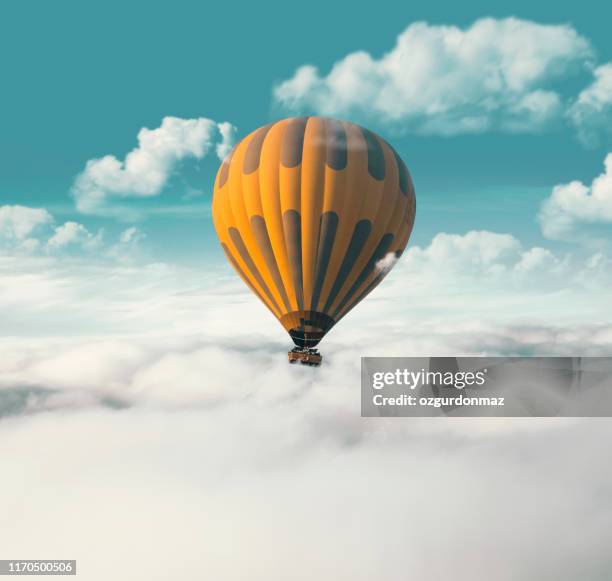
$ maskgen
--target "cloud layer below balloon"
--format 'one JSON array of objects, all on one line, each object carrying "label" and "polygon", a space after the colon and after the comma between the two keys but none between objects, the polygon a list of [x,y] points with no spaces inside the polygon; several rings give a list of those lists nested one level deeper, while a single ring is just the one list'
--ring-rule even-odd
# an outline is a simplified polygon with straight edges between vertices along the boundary
[{"label": "cloud layer below balloon", "polygon": [[[109,579],[120,566],[126,579],[165,580],[178,574],[191,578],[203,572],[226,579],[305,579],[333,577],[337,579],[404,579],[406,569],[425,581],[448,577],[467,581],[486,572],[505,580],[574,579],[578,574],[600,578],[607,564],[612,521],[605,509],[605,491],[612,483],[612,471],[602,461],[612,430],[609,421],[505,420],[399,422],[359,418],[359,359],[360,355],[527,354],[608,354],[612,345],[612,324],[601,319],[609,286],[607,258],[602,255],[579,268],[573,256],[523,246],[513,236],[475,231],[464,235],[438,234],[428,246],[409,249],[384,284],[332,332],[324,345],[325,365],[317,369],[288,366],[283,355],[289,343],[285,333],[228,269],[205,271],[162,264],[114,265],[94,260],[61,260],[47,256],[0,259],[0,299],[5,337],[0,343],[0,455],[11,468],[3,478],[0,510],[11,525],[0,532],[0,542],[7,555],[67,555],[79,560],[80,575],[89,580]],[[561,291],[554,277],[565,280]]]}]

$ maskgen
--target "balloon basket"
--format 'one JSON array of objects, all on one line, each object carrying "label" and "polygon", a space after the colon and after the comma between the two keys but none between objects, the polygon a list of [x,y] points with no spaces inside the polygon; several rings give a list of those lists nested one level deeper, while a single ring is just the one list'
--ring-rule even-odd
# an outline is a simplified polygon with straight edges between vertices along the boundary
[{"label": "balloon basket", "polygon": [[288,360],[290,364],[294,364],[298,362],[303,365],[318,366],[321,364],[323,358],[317,349],[309,348],[301,348],[297,347],[288,352]]}]

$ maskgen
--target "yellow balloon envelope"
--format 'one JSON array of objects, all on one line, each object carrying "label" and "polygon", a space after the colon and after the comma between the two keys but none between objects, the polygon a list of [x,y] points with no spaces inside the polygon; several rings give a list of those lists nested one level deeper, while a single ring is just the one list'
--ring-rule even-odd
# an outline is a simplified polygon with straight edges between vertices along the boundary
[{"label": "yellow balloon envelope", "polygon": [[416,206],[414,188],[408,169],[393,148],[376,134],[353,123],[318,117],[287,118],[261,127],[243,139],[224,160],[216,177],[212,209],[214,225],[227,259],[245,282],[280,322],[299,348],[313,348],[332,327],[379,284],[406,246],[413,226]]}]

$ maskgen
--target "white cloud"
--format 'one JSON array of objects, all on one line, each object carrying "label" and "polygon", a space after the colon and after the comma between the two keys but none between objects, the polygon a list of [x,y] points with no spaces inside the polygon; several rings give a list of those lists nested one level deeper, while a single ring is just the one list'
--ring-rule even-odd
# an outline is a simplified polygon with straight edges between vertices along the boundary
[{"label": "white cloud", "polygon": [[595,68],[593,82],[579,94],[576,100],[568,110],[568,117],[575,126],[582,141],[588,145],[598,145],[606,137],[612,136],[612,62]]},{"label": "white cloud", "polygon": [[563,262],[559,259],[549,250],[539,247],[534,247],[522,253],[519,261],[513,266],[516,273],[523,275],[529,275],[535,272],[546,273],[552,269],[560,272],[564,272],[563,266]]},{"label": "white cloud", "polygon": [[608,154],[604,160],[605,171],[591,182],[590,187],[579,181],[573,181],[569,183],[555,186],[550,197],[543,202],[538,218],[544,235],[552,239],[562,239],[573,235],[579,225],[612,224],[612,154]]},{"label": "white cloud", "polygon": [[33,252],[38,249],[39,243],[37,239],[31,236],[39,231],[53,222],[53,218],[49,212],[42,208],[34,208],[18,205],[5,205],[0,207],[0,252],[5,251],[23,251],[27,253]]},{"label": "white cloud", "polygon": [[32,208],[19,205],[6,205],[0,207],[0,234],[6,238],[12,238],[18,240],[22,240],[28,237],[34,230],[43,225],[51,223],[54,220],[47,210],[40,208]]},{"label": "white cloud", "polygon": [[427,248],[410,247],[406,253],[406,262],[411,263],[417,263],[414,267],[419,267],[425,262],[432,264],[444,271],[449,269],[455,271],[477,270],[482,271],[490,270],[494,271],[514,260],[519,256],[521,246],[519,241],[510,234],[502,234],[486,231],[471,231],[463,235],[443,233],[437,234]]},{"label": "white cloud", "polygon": [[[462,235],[445,233],[437,234],[429,245],[409,247],[381,286],[331,332],[329,342],[350,343],[350,338],[387,333],[390,327],[431,323],[430,318],[461,324],[477,321],[482,324],[507,326],[517,321],[539,325],[555,321],[558,325],[599,323],[608,300],[608,290],[612,277],[610,258],[605,253],[585,254],[554,253],[542,247],[525,247],[512,235],[483,231],[472,231]],[[0,275],[5,283],[0,289],[0,305],[4,313],[3,326],[6,333],[20,335],[28,329],[44,334],[69,326],[73,331],[87,334],[93,329],[122,334],[132,330],[141,334],[157,334],[162,330],[188,336],[206,330],[207,336],[228,339],[244,333],[245,321],[250,332],[267,334],[268,341],[285,341],[285,333],[259,302],[244,289],[241,281],[228,270],[212,266],[202,269],[166,265],[76,260],[5,258],[0,263]],[[144,233],[130,228],[121,234],[116,245],[123,249],[139,243]],[[386,321],[384,330],[380,326],[381,319]],[[407,304],[419,306],[406,310]]]},{"label": "white cloud", "polygon": [[123,161],[111,155],[88,161],[84,170],[76,179],[72,191],[78,210],[87,214],[112,215],[118,212],[125,214],[126,210],[113,207],[113,203],[132,198],[145,198],[159,195],[178,163],[185,159],[192,158],[201,159],[207,155],[213,146],[220,159],[224,156],[231,145],[235,129],[228,123],[217,123],[207,118],[185,119],[173,117],[165,117],[159,127],[154,129],[142,128],[138,134],[138,146],[127,154]]},{"label": "white cloud", "polygon": [[503,234],[487,231],[470,231],[463,235],[442,233],[436,235],[429,246],[423,249],[417,246],[409,248],[405,254],[404,268],[421,277],[432,277],[441,279],[451,276],[465,280],[476,279],[494,282],[525,284],[540,284],[552,275],[565,276],[569,269],[568,256],[561,259],[553,254],[550,250],[539,247],[524,249],[520,241],[510,234]]},{"label": "white cloud", "polygon": [[[600,461],[610,437],[610,422],[559,420],[398,421],[359,418],[359,354],[387,354],[394,339],[404,354],[435,348],[441,354],[474,349],[481,338],[500,354],[530,348],[559,353],[601,341],[601,353],[612,346],[612,330],[583,329],[554,333],[550,329],[445,329],[419,324],[402,334],[380,332],[371,324],[369,340],[344,346],[337,340],[325,349],[326,364],[318,369],[289,367],[280,342],[256,341],[235,332],[230,342],[198,336],[118,337],[4,341],[0,345],[0,411],[6,416],[0,424],[0,454],[13,468],[4,476],[0,509],[12,527],[0,531],[3,551],[71,554],[88,580],[109,579],[110,561],[130,579],[168,579],[178,559],[190,579],[201,571],[228,579],[320,579],[332,568],[336,579],[402,578],[406,568],[425,581],[449,577],[469,581],[476,575],[503,570],[508,580],[576,579],[575,571],[600,573],[607,564],[610,520],[591,516],[602,507],[597,492],[612,483],[610,468]],[[222,316],[236,317],[232,294],[225,292],[224,306]],[[563,523],[581,523],[580,540]],[[426,553],[441,551],[433,570]],[[538,542],[543,534],[549,542],[543,554]],[[159,553],[154,565],[144,555]],[[472,542],[456,546],[462,534]],[[582,474],[596,474],[584,484]],[[385,539],[383,549],[371,539]],[[360,526],[352,526],[357,512]]]},{"label": "white cloud", "polygon": [[103,229],[99,229],[94,233],[83,224],[73,221],[68,221],[56,226],[54,217],[46,209],[17,206],[0,206],[0,255],[7,259],[19,257],[26,264],[33,265],[25,257],[40,257],[45,256],[62,257],[76,257],[85,254],[103,261],[110,258],[124,262],[129,262],[142,255],[142,243],[147,236],[143,231],[135,227],[130,227],[119,233],[115,242],[104,243],[105,233]]},{"label": "white cloud", "polygon": [[223,122],[218,124],[218,129],[221,136],[221,141],[217,143],[215,151],[218,158],[222,160],[228,155],[232,148],[236,135],[236,127],[228,122]]},{"label": "white cloud", "polygon": [[375,117],[401,131],[443,135],[480,132],[496,129],[512,132],[536,131],[562,116],[563,106],[561,95],[554,90],[554,83],[589,65],[592,59],[591,43],[568,25],[545,25],[514,18],[500,19],[486,18],[478,20],[466,29],[450,26],[430,25],[424,22],[413,23],[398,37],[395,47],[379,59],[364,51],[351,53],[335,63],[328,75],[321,75],[316,67],[308,65],[298,68],[293,77],[278,84],[273,92],[277,102],[291,110],[311,110],[328,115]]},{"label": "white cloud", "polygon": [[71,246],[91,250],[98,248],[101,245],[103,233],[101,229],[95,236],[86,227],[79,223],[73,221],[69,221],[55,228],[54,233],[47,242],[47,248],[53,251]]},{"label": "white cloud", "polygon": [[381,272],[386,273],[390,272],[393,267],[394,267],[398,260],[397,255],[393,252],[388,253],[381,259],[376,263],[376,268]]},{"label": "white cloud", "polygon": [[[609,302],[609,288],[612,283],[612,260],[603,252],[557,253],[539,246],[525,247],[512,235],[474,230],[463,235],[440,233],[426,246],[409,246],[383,284],[341,322],[325,340],[324,350],[361,343],[385,350],[439,349],[456,328],[449,350],[469,339],[475,343],[465,344],[467,350],[498,349],[498,338],[514,326],[551,330],[550,341],[556,341],[556,330],[600,324]],[[231,271],[212,266],[202,269],[156,264],[143,265],[141,260],[129,259],[140,255],[138,249],[143,234],[127,228],[114,245],[98,250],[103,259],[5,258],[0,261],[0,308],[3,313],[3,332],[8,335],[56,336],[58,328],[69,335],[83,334],[156,336],[160,334],[187,337],[202,335],[229,343],[243,336],[248,344],[274,344],[280,353],[289,344],[285,332]],[[464,331],[477,324],[478,332]],[[520,340],[511,343],[520,351]]]},{"label": "white cloud", "polygon": [[141,230],[133,226],[126,229],[120,234],[119,241],[124,244],[134,243],[144,239],[147,236]]},{"label": "white cloud", "polygon": [[[385,334],[397,330],[392,339],[400,344],[409,339],[402,336],[402,329],[414,329],[419,338],[416,345],[424,343],[427,349],[442,350],[435,343],[448,333],[452,334],[449,351],[465,344],[466,336],[482,337],[484,347],[494,337],[504,338],[515,325],[548,329],[559,327],[566,330],[588,324],[597,324],[606,320],[601,314],[607,311],[607,289],[612,282],[612,259],[603,252],[591,254],[585,249],[576,249],[571,252],[555,252],[539,246],[525,247],[512,235],[483,231],[473,231],[462,235],[443,233],[436,235],[427,247],[409,246],[388,277],[346,320],[354,322],[353,335],[344,337],[348,341],[369,341],[370,325],[376,326],[385,320]],[[343,330],[343,320],[331,333],[341,341]],[[464,330],[464,337],[456,337],[454,331],[460,327]],[[401,349],[396,349],[389,340],[394,354],[401,355]],[[413,354],[416,347],[412,344],[405,349]],[[526,335],[522,340],[528,344],[531,340]]]},{"label": "white cloud", "polygon": [[133,226],[126,229],[121,232],[116,243],[109,247],[105,254],[106,256],[123,263],[133,263],[137,262],[143,258],[142,253],[143,248],[142,244],[147,237],[146,233],[136,227]]},{"label": "white cloud", "polygon": [[328,415],[307,396],[267,407],[245,405],[178,412],[90,410],[47,413],[1,423],[0,452],[10,468],[3,477],[2,514],[12,525],[0,530],[0,542],[6,554],[68,555],[78,560],[79,576],[91,581],[113,578],[153,581],[204,576],[229,580],[304,580],[333,578],[338,580],[405,579],[406,572],[422,581],[494,578],[505,581],[604,579],[609,568],[610,518],[601,493],[612,485],[610,465],[603,461],[611,435],[609,421],[452,421],[366,421],[340,409]]},{"label": "white cloud", "polygon": [[[37,258],[0,258],[0,311],[4,314],[0,351],[0,455],[11,468],[3,477],[0,511],[11,526],[0,529],[0,544],[6,554],[68,555],[78,560],[79,575],[93,581],[116,577],[152,581],[177,577],[177,561],[184,577],[212,576],[230,580],[325,579],[333,569],[335,580],[404,579],[406,570],[422,581],[444,578],[468,581],[485,576],[520,581],[605,577],[612,529],[600,492],[612,485],[612,470],[602,461],[612,432],[609,421],[567,420],[506,420],[398,421],[359,417],[360,355],[502,354],[605,355],[612,349],[612,321],[601,319],[608,312],[610,269],[603,253],[590,257],[589,291],[570,267],[552,292],[536,275],[566,261],[541,247],[525,248],[510,235],[474,231],[463,235],[439,234],[426,248],[410,247],[381,287],[333,331],[323,344],[324,366],[314,369],[287,365],[288,336],[228,268],[190,269],[158,264],[129,266]],[[129,243],[139,233],[128,228],[120,238]],[[581,527],[577,538],[568,521]]]}]

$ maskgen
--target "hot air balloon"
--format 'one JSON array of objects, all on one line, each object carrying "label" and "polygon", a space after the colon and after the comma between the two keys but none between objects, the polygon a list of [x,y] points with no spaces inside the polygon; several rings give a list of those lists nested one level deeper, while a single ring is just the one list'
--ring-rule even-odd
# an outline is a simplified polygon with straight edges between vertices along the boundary
[{"label": "hot air balloon", "polygon": [[296,346],[289,354],[289,360],[317,364],[322,360],[315,347],[332,327],[379,284],[404,250],[413,226],[416,207],[414,189],[408,169],[392,146],[376,134],[353,123],[314,116],[287,118],[259,128],[238,143],[219,167],[214,188],[212,214],[217,235],[228,260],[243,280],[285,328]]}]

